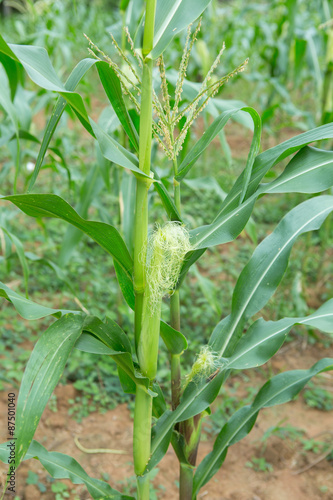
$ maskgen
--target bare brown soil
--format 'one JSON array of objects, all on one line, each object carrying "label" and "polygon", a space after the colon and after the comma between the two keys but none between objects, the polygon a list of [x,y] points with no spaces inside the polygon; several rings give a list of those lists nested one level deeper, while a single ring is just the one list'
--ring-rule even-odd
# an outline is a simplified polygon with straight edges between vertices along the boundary
[{"label": "bare brown soil", "polygon": [[[304,452],[301,442],[271,436],[264,446],[260,439],[271,426],[288,424],[304,430],[307,438],[315,438],[322,441],[332,442],[333,426],[332,413],[310,408],[301,397],[289,404],[262,410],[252,431],[243,441],[231,447],[221,471],[201,490],[198,498],[212,500],[333,500],[333,463],[324,459],[304,472],[300,470],[314,463],[319,456],[311,452]],[[73,456],[91,476],[98,478],[104,473],[108,474],[110,484],[117,489],[122,489],[122,483],[134,476],[131,452],[132,432],[132,421],[127,405],[120,405],[115,409],[104,414],[93,413],[79,423],[68,416],[69,400],[75,397],[76,391],[71,385],[56,388],[58,412],[46,408],[38,428],[35,438],[49,450],[62,452]],[[318,359],[333,354],[319,344],[309,346],[294,342],[285,345],[277,356],[260,372],[248,372],[250,382],[243,383],[238,390],[240,398],[246,385],[260,386],[267,378],[268,372],[272,375],[284,370],[309,367]],[[21,465],[17,473],[17,496],[23,500],[52,500],[56,498],[46,478],[47,474],[38,461],[30,460]],[[159,471],[154,481],[158,499],[177,499],[178,466],[174,452],[171,447],[158,467]],[[78,449],[73,438],[77,437],[85,448],[106,448],[125,451],[127,455],[111,454],[87,454]],[[272,472],[258,472],[245,465],[255,457],[262,457],[273,466]],[[1,442],[6,441],[6,429],[7,391],[1,394],[0,406],[1,426]],[[48,486],[48,491],[42,494],[36,485],[27,485],[26,481],[29,469],[39,474],[39,480]],[[214,438],[205,432],[199,451],[199,462],[212,448]],[[75,485],[76,498],[86,500],[91,497],[83,485]],[[332,388],[333,373],[325,373],[320,384]],[[62,480],[71,491],[73,487],[69,480]],[[2,481],[5,473],[5,467],[1,464]],[[74,500],[75,496],[72,492],[70,499]]]}]

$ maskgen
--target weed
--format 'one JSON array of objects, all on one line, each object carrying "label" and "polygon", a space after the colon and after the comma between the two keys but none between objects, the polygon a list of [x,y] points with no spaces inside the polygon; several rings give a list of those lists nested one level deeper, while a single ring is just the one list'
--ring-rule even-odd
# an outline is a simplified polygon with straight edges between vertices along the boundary
[{"label": "weed", "polygon": [[258,457],[260,458],[252,457],[251,461],[246,462],[245,466],[259,472],[272,472],[273,468],[272,464],[268,463],[264,457]]},{"label": "weed", "polygon": [[316,386],[313,384],[311,384],[308,389],[304,391],[303,396],[305,401],[307,405],[313,408],[317,408],[325,411],[329,411],[333,409],[333,394],[329,391],[324,388]]}]

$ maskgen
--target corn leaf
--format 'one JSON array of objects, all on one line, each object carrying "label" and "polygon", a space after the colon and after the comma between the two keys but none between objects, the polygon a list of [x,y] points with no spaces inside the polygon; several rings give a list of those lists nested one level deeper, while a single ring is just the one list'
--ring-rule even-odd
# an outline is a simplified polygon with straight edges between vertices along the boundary
[{"label": "corn leaf", "polygon": [[[333,124],[330,123],[311,130],[293,137],[274,147],[267,150],[256,157],[249,183],[249,188],[247,193],[247,197],[251,196],[256,190],[259,184],[268,171],[278,163],[287,157],[296,152],[305,146],[313,142],[331,138],[333,137]],[[217,218],[233,210],[239,203],[241,193],[244,179],[244,173],[242,173],[237,180],[222,205],[221,210]]]},{"label": "corn leaf", "polygon": [[128,136],[132,145],[137,152],[139,151],[139,140],[138,135],[131,118],[127,110],[123,97],[123,92],[121,88],[120,82],[118,77],[112,68],[107,62],[99,61],[97,64],[97,68],[102,85],[109,100],[119,119],[119,120]]},{"label": "corn leaf", "polygon": [[110,355],[121,369],[137,384],[144,385],[148,390],[149,384],[149,379],[143,376],[135,370],[132,358],[131,346],[128,337],[116,323],[108,318],[105,323],[96,317],[87,317],[83,326],[83,331],[91,337],[89,340],[86,334],[82,339],[80,338],[75,346],[78,349],[84,351]]},{"label": "corn leaf", "polygon": [[145,474],[152,470],[164,456],[168,448],[172,434],[174,425],[178,422],[186,420],[204,411],[214,401],[225,378],[225,372],[221,371],[213,380],[208,379],[196,380],[188,384],[183,394],[179,405],[175,411],[167,410],[159,419],[153,429],[154,432],[151,447],[151,456],[149,461],[145,470]]},{"label": "corn leaf", "polygon": [[[57,452],[49,452],[37,441],[33,440],[24,458],[26,460],[36,458],[40,461],[43,466],[51,476],[56,479],[70,479],[73,484],[85,484],[89,492],[94,500],[108,499],[113,500],[132,500],[134,497],[125,496],[111,488],[109,484],[98,479],[92,478],[88,475],[76,460],[68,455]],[[0,460],[5,463],[8,463],[8,443],[0,444]]]},{"label": "corn leaf", "polygon": [[190,267],[198,260],[208,247],[229,242],[236,238],[246,226],[252,212],[254,204],[258,196],[267,193],[301,192],[306,193],[316,193],[327,189],[333,185],[333,153],[329,151],[325,151],[310,147],[305,147],[295,155],[289,163],[284,171],[277,179],[272,182],[261,185],[253,195],[245,200],[241,205],[234,208],[229,212],[221,211],[219,215],[212,224],[200,227],[191,231],[191,242],[196,249],[188,253],[184,261],[177,286],[178,288],[184,279]]},{"label": "corn leaf", "polygon": [[328,333],[333,333],[333,298],[324,304],[315,312],[307,317],[300,318],[284,318],[276,322],[270,321],[266,322],[262,317],[254,322],[240,340],[232,356],[228,360],[228,368],[233,369],[246,369],[259,366],[265,363],[279,350],[291,328],[296,325],[307,325]]},{"label": "corn leaf", "polygon": [[69,90],[62,84],[55,71],[45,49],[40,47],[24,45],[7,44],[0,34],[0,51],[10,57],[22,64],[32,81],[42,88],[59,93],[71,106],[86,129],[94,136],[87,114],[82,98],[79,94]]},{"label": "corn leaf", "polygon": [[20,71],[19,64],[8,55],[0,51],[0,63],[2,63],[7,74],[10,87],[10,96],[12,101],[14,100],[19,80]]},{"label": "corn leaf", "polygon": [[259,151],[261,135],[261,120],[259,115],[253,108],[245,106],[240,106],[240,107],[227,110],[217,117],[204,133],[203,135],[186,156],[179,167],[177,176],[175,177],[177,181],[181,181],[189,171],[203,152],[226,125],[230,118],[240,111],[248,113],[252,118],[254,125],[254,133],[250,151],[248,156],[247,163],[244,174],[244,186],[246,187],[249,181],[254,161]]},{"label": "corn leaf", "polygon": [[232,311],[229,317],[218,324],[213,333],[210,342],[213,349],[223,355],[229,356],[242,331],[245,321],[261,310],[275,291],[287,267],[290,253],[295,240],[302,234],[319,228],[333,208],[333,197],[325,195],[310,199],[302,203],[289,212],[281,221],[276,228],[256,249],[252,257],[241,273],[234,290],[232,301]]},{"label": "corn leaf", "polygon": [[100,126],[90,119],[91,124],[93,129],[102,154],[105,158],[115,163],[120,166],[127,168],[132,171],[138,176],[143,177],[150,179],[150,177],[143,173],[139,167],[139,163],[137,157],[128,151],[103,130]]},{"label": "corn leaf", "polygon": [[200,249],[231,241],[237,237],[244,228],[251,214],[255,202],[258,197],[263,194],[292,192],[311,193],[316,193],[330,188],[333,184],[333,153],[329,151],[325,151],[309,147],[303,149],[293,158],[284,171],[277,179],[272,182],[261,185],[252,196],[247,198],[241,205],[236,207],[231,211],[227,213],[221,212],[214,222],[209,225],[203,226],[191,231],[192,244],[198,249]]},{"label": "corn leaf", "polygon": [[116,260],[114,260],[114,266],[116,274],[117,279],[125,300],[130,308],[134,311],[135,305],[135,296],[134,292],[132,276],[131,276],[118,264]]},{"label": "corn leaf", "polygon": [[[35,183],[44,159],[46,152],[56,128],[64,111],[67,104],[67,100],[64,97],[60,96],[55,105],[50,118],[47,124],[42,141],[41,148],[40,148],[33,173],[29,183],[28,192],[31,191]],[[96,61],[92,59],[87,58],[80,61],[75,67],[68,78],[65,84],[65,88],[69,91],[74,91],[81,80],[87,72]]]},{"label": "corn leaf", "polygon": [[80,217],[70,205],[58,196],[50,194],[28,194],[24,195],[17,195],[2,197],[3,200],[7,200],[12,202],[26,214],[35,217],[55,217],[66,221],[78,228],[89,236],[95,241],[115,259],[123,268],[126,273],[130,276],[132,275],[132,259],[122,238],[116,228],[106,223],[92,221],[88,221]]},{"label": "corn leaf", "polygon": [[195,499],[198,492],[213,476],[220,468],[226,456],[228,447],[239,441],[249,433],[253,426],[259,413],[260,409],[285,403],[293,399],[313,376],[325,371],[333,370],[333,359],[326,358],[319,361],[311,368],[307,370],[296,370],[282,373],[267,381],[260,390],[251,406],[245,406],[236,412],[223,427],[214,444],[213,451],[206,456],[199,465],[194,476],[194,485],[192,498]]},{"label": "corn leaf", "polygon": [[[93,200],[96,199],[104,184],[103,179],[101,178],[99,165],[97,163],[91,167],[84,181],[80,190],[80,199],[75,209],[81,217],[86,218],[88,215],[89,208]],[[77,227],[70,225],[67,229],[62,242],[59,257],[59,264],[62,268],[67,264],[76,246],[84,234]]]},{"label": "corn leaf", "polygon": [[27,299],[28,297],[28,287],[29,269],[23,246],[19,238],[5,228],[0,226],[0,231],[3,231],[8,237],[11,241],[15,248],[22,268],[23,272],[26,295]]},{"label": "corn leaf", "polygon": [[120,3],[119,8],[121,11],[125,11],[127,8],[130,0],[121,0]]},{"label": "corn leaf", "polygon": [[178,210],[176,207],[174,202],[168,191],[159,177],[157,172],[152,166],[151,170],[154,175],[154,181],[153,185],[155,190],[156,190],[160,197],[169,219],[173,221],[177,221],[181,222],[182,220]]},{"label": "corn leaf", "polygon": [[36,303],[18,294],[10,288],[4,284],[5,283],[0,282],[0,296],[6,299],[11,302],[19,314],[24,318],[28,320],[33,320],[42,318],[51,315],[58,317],[68,313],[75,313],[75,311],[66,310],[60,309],[53,309]]},{"label": "corn leaf", "polygon": [[81,334],[84,317],[82,315],[66,314],[50,326],[41,337],[38,341],[30,357],[23,376],[17,403],[17,411],[15,437],[16,437],[16,452],[15,463],[16,469],[28,450],[40,419],[48,400],[57,384],[60,378],[67,360],[76,341]]},{"label": "corn leaf", "polygon": [[314,193],[324,191],[333,185],[333,151],[328,151],[306,146],[291,160],[281,175],[274,181],[268,185],[264,185],[266,193],[285,193],[289,192]]},{"label": "corn leaf", "polygon": [[153,49],[149,56],[153,59],[157,59],[164,51],[174,37],[190,24],[196,20],[209,4],[211,0],[157,0],[156,9]]},{"label": "corn leaf", "polygon": [[84,127],[94,137],[97,130],[99,140],[102,144],[101,149],[107,151],[107,158],[113,161],[121,166],[141,172],[136,166],[135,157],[126,151],[113,139],[107,140],[108,136],[102,132],[96,124],[89,118],[81,96],[73,91],[89,69],[96,64],[102,84],[111,103],[132,144],[138,149],[138,137],[131,119],[128,114],[122,95],[119,80],[107,63],[88,58],[79,62],[72,72],[65,85],[61,82],[56,73],[45,49],[41,47],[7,44],[0,34],[0,52],[6,57],[10,57],[21,63],[34,83],[45,89],[59,93],[61,97],[55,107],[46,129],[34,172],[29,185],[29,190],[31,190],[36,180],[48,146],[53,134],[67,103],[71,106]]}]

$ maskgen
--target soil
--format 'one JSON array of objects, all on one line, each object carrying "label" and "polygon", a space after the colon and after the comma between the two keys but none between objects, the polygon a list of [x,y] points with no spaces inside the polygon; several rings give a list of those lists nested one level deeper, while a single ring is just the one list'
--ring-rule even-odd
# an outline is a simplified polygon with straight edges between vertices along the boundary
[{"label": "soil", "polygon": [[[306,438],[332,442],[333,426],[332,412],[322,411],[308,407],[302,397],[288,404],[262,410],[252,431],[245,439],[231,447],[222,468],[200,492],[197,499],[223,500],[333,500],[333,462],[324,459],[314,464],[319,455],[312,452],[305,452],[300,441],[272,436],[264,443],[260,440],[268,429],[277,425],[289,425],[303,430]],[[123,404],[105,414],[93,413],[79,423],[68,416],[69,400],[76,396],[76,391],[72,385],[56,387],[57,407],[56,413],[47,407],[40,422],[35,438],[49,450],[66,453],[74,457],[92,477],[100,478],[103,473],[108,475],[110,485],[120,490],[130,480],[134,485],[134,473],[131,453],[132,431],[132,419],[127,405]],[[269,376],[288,369],[307,368],[319,359],[332,354],[331,349],[325,349],[322,344],[309,345],[295,341],[285,345],[280,352],[261,371],[248,371],[248,382],[236,375],[236,379],[242,381],[237,394],[242,397],[247,386],[260,386]],[[57,497],[52,491],[45,471],[38,461],[30,460],[21,465],[17,474],[16,496],[23,500],[53,500]],[[171,446],[158,467],[159,471],[154,480],[158,500],[177,499],[178,464]],[[198,462],[212,449],[214,437],[205,424],[203,438],[199,449]],[[68,486],[68,491],[75,491],[69,498],[86,500],[91,498],[84,485],[72,485],[69,480],[60,480]],[[123,451],[127,454],[86,453],[78,449],[74,441],[75,436],[86,449],[106,448]],[[254,458],[262,457],[272,466],[272,470],[267,472],[257,471],[247,465]],[[29,469],[38,474],[40,482],[47,486],[47,491],[42,494],[36,485],[26,483]],[[7,391],[0,394],[0,422],[6,422],[7,398]],[[320,384],[332,389],[333,374],[329,372],[323,375]],[[2,425],[1,442],[6,440],[6,431]],[[6,468],[1,464],[0,472],[3,480]],[[217,409],[218,400],[212,410]]]}]

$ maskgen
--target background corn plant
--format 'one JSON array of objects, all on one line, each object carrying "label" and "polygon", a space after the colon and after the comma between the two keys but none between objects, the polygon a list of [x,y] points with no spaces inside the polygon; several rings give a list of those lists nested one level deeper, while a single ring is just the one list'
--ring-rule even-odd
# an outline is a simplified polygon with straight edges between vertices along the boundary
[{"label": "background corn plant", "polygon": [[[33,439],[40,417],[73,348],[110,357],[117,363],[121,383],[125,392],[136,393],[134,428],[134,462],[137,475],[139,498],[149,498],[149,473],[159,462],[172,443],[180,463],[180,499],[195,498],[198,492],[222,465],[229,447],[249,433],[261,408],[283,403],[292,399],[313,376],[333,368],[333,359],[320,360],[312,368],[283,373],[272,378],[260,389],[252,404],[240,408],[228,421],[217,436],[213,450],[195,469],[202,419],[232,371],[259,366],[271,358],[281,346],[293,325],[302,323],[331,333],[332,301],[328,301],[312,315],[267,322],[261,317],[249,326],[249,320],[261,310],[275,291],[287,267],[291,248],[299,235],[319,228],[333,208],[332,196],[325,195],[309,198],[286,214],[272,234],[262,241],[241,273],[232,296],[231,313],[216,325],[208,344],[201,347],[192,368],[185,379],[181,379],[182,355],[189,341],[181,333],[179,304],[182,284],[188,271],[207,249],[234,240],[247,225],[257,199],[265,195],[294,192],[316,194],[333,187],[332,152],[307,146],[314,142],[332,138],[333,127],[330,123],[304,133],[260,154],[261,120],[257,112],[243,103],[229,105],[214,98],[215,92],[234,74],[244,69],[244,62],[238,61],[236,71],[231,68],[227,77],[213,78],[219,55],[200,86],[184,80],[190,53],[198,33],[198,19],[210,1],[183,2],[147,1],[144,22],[138,14],[138,25],[131,28],[135,42],[129,57],[115,40],[115,46],[123,60],[123,67],[91,43],[97,58],[83,59],[78,63],[65,83],[59,78],[45,50],[35,46],[13,45],[0,39],[1,61],[8,76],[7,98],[2,104],[15,127],[11,135],[19,148],[21,138],[33,139],[25,134],[12,106],[23,67],[34,82],[44,89],[59,94],[45,132],[27,193],[3,196],[1,200],[11,202],[28,215],[36,218],[55,217],[65,221],[94,240],[112,257],[121,291],[129,307],[136,311],[132,337],[128,337],[117,323],[104,315],[94,316],[78,311],[58,310],[39,305],[16,293],[2,282],[0,295],[12,303],[20,315],[29,320],[52,315],[58,318],[40,338],[29,360],[22,381],[18,403],[16,432],[17,444],[16,467],[23,460],[36,456],[52,476],[69,478],[75,483],[85,483],[93,498],[130,498],[114,490],[105,482],[90,478],[73,458],[47,450]],[[253,139],[244,170],[225,197],[215,218],[210,224],[189,227],[191,249],[182,260],[179,276],[170,299],[170,324],[152,317],[145,254],[148,243],[149,193],[154,189],[161,200],[166,215],[160,219],[181,224],[187,208],[181,205],[181,187],[192,167],[231,118],[238,116],[245,123],[253,121]],[[127,205],[121,216],[124,238],[111,223],[87,220],[87,208],[92,197],[83,195],[79,214],[63,199],[56,194],[32,194],[34,186],[52,137],[67,105],[97,142],[99,154],[124,169],[122,193]],[[123,132],[117,141],[111,134],[113,129],[95,121],[88,114],[82,98],[75,90],[80,81],[93,65],[97,68],[99,78]],[[155,378],[159,334],[169,351],[171,362],[171,409]],[[166,67],[162,56],[173,38],[190,23],[178,75]],[[173,187],[172,194],[152,162],[152,137],[158,142],[168,158]],[[187,134],[197,114],[208,109],[214,120],[193,147],[186,147]],[[103,188],[92,168],[82,188],[83,192],[92,186],[95,197]],[[265,175],[279,163],[295,154],[279,176],[270,182],[265,182]],[[62,263],[66,261],[79,233],[71,232],[65,240],[62,252]],[[26,260],[17,237],[4,228],[4,233],[15,245],[27,274]],[[16,179],[19,175],[20,155],[16,151]],[[7,462],[6,448],[3,444],[0,457]],[[151,440],[150,435],[152,414],[156,419]],[[126,2],[121,5],[123,13],[127,7]],[[159,71],[154,74],[157,60]]]}]

